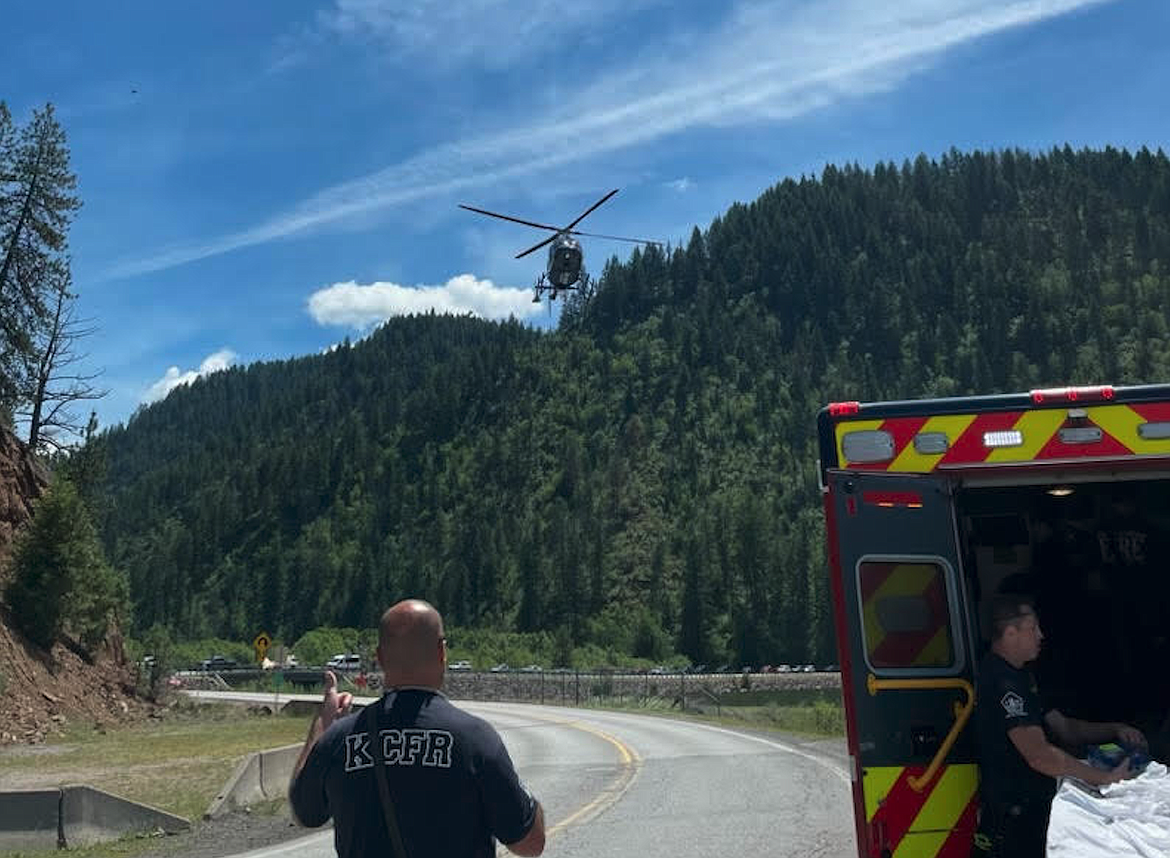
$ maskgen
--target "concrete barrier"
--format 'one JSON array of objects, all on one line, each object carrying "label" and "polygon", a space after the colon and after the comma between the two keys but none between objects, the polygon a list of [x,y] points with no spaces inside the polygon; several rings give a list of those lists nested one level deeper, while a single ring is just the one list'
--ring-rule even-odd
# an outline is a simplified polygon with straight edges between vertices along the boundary
[{"label": "concrete barrier", "polygon": [[[321,700],[318,696],[311,699],[291,699],[280,707],[280,712],[287,715],[311,717],[316,715],[320,708]],[[351,712],[360,712],[366,703],[354,701],[351,706]]]},{"label": "concrete barrier", "polygon": [[159,831],[176,833],[190,828],[190,822],[186,819],[151,806],[129,800],[90,786],[79,785],[62,787],[61,824],[65,845],[71,848],[117,838],[126,834]]},{"label": "concrete barrier", "polygon": [[48,849],[56,848],[62,835],[59,828],[62,793],[60,789],[39,789],[34,790],[0,791],[0,852]]},{"label": "concrete barrier", "polygon": [[71,785],[55,789],[0,791],[0,852],[80,846],[117,838],[130,833],[152,832],[157,830],[172,833],[190,828],[190,821],[150,806],[128,800],[86,785]]},{"label": "concrete barrier", "polygon": [[284,704],[281,708],[281,713],[290,715],[307,717],[315,715],[319,709],[321,704],[319,699],[311,700],[293,699]]},{"label": "concrete barrier", "polygon": [[213,800],[204,816],[209,819],[217,818],[231,811],[244,808],[254,803],[283,797],[287,794],[288,784],[302,745],[297,744],[250,754],[239,764],[220,792]]},{"label": "concrete barrier", "polygon": [[[215,819],[227,813],[247,807],[254,803],[286,797],[288,786],[302,743],[253,753],[243,759],[220,791],[212,801],[204,815],[204,819]],[[315,715],[320,706],[319,702],[299,701],[294,700],[286,704],[281,711],[297,713],[301,711],[301,707],[307,707],[307,713]],[[351,711],[358,712],[363,708],[363,704],[354,703]]]}]

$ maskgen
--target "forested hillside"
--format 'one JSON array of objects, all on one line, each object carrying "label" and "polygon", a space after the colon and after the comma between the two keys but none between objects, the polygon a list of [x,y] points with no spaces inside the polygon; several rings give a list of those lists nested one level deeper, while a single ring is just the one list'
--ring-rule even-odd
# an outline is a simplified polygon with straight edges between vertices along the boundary
[{"label": "forested hillside", "polygon": [[139,629],[161,621],[183,635],[249,636],[261,627],[290,639],[319,624],[370,626],[387,603],[408,594],[430,598],[456,626],[551,631],[577,644],[620,634],[634,653],[657,659],[676,649],[696,661],[772,662],[834,659],[815,472],[814,415],[827,401],[998,392],[1069,383],[1166,381],[1170,376],[1170,163],[1162,153],[1065,150],[958,154],[871,169],[828,167],[820,177],[783,181],[749,205],[737,205],[679,249],[642,251],[607,266],[593,294],[571,300],[556,333],[538,333],[517,324],[434,316],[392,319],[364,340],[316,357],[231,369],[181,389],[103,436],[109,462],[104,534],[113,562],[129,572]]}]

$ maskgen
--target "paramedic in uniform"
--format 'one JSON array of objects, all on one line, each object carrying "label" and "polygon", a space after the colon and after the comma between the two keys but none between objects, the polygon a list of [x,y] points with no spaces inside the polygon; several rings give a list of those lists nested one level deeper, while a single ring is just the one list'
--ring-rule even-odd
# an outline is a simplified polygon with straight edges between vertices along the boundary
[{"label": "paramedic in uniform", "polygon": [[1131,749],[1145,748],[1145,738],[1137,729],[1120,723],[1094,723],[1068,717],[1042,703],[1032,676],[1024,666],[1038,657],[1043,637],[1034,608],[1027,597],[999,594],[991,601],[992,647],[981,662],[978,677],[975,718],[980,750],[980,822],[974,839],[973,858],[1044,858],[1049,817],[1058,777],[1070,776],[1095,785],[1109,784],[1131,776],[1128,757],[1115,770],[1101,770],[1081,762],[1050,741],[1049,735],[1067,747],[1116,741]]},{"label": "paramedic in uniform", "polygon": [[[447,664],[442,619],[434,607],[420,600],[405,600],[389,608],[381,618],[377,656],[384,672],[386,692],[376,704],[384,767],[402,844],[409,858],[494,856],[496,838],[519,856],[539,856],[546,840],[542,807],[520,781],[500,736],[487,722],[455,707],[439,691]],[[367,723],[369,713],[349,715],[350,694],[338,694],[332,674],[326,674],[325,700],[311,727],[290,783],[290,803],[298,821],[314,828],[333,818],[335,847],[340,858],[395,855],[380,799]]]}]

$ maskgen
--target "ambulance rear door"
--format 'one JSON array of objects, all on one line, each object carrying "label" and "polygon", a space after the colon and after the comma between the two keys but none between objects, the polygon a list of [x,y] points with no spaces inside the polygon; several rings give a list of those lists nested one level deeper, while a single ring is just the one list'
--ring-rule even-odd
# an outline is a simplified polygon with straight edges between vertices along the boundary
[{"label": "ambulance rear door", "polygon": [[976,819],[978,778],[973,733],[972,630],[969,626],[950,481],[941,476],[829,470],[826,476],[830,493],[826,506],[837,603],[839,641],[842,648],[842,684],[857,779],[855,786],[861,854],[875,856],[967,856]]}]

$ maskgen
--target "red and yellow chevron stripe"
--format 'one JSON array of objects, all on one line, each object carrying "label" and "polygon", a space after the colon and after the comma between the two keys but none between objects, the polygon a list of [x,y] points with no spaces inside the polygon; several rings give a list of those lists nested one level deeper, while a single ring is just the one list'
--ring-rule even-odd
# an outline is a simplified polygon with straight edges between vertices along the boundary
[{"label": "red and yellow chevron stripe", "polygon": [[[840,421],[835,428],[839,467],[866,470],[911,473],[928,473],[938,468],[1044,461],[1127,458],[1151,455],[1170,455],[1170,438],[1143,438],[1138,430],[1145,423],[1170,423],[1170,402],[1086,406],[1075,410],[1084,415],[1074,419],[1067,408],[1047,408],[1018,411]],[[843,440],[847,434],[861,430],[880,430],[893,436],[894,458],[881,462],[852,462],[847,459]],[[1101,430],[1101,439],[1092,443],[1066,443],[1060,436],[1060,430],[1071,422],[1083,427],[1095,427]],[[947,437],[946,451],[941,453],[919,453],[914,444],[915,436],[939,432]],[[1023,442],[1016,446],[988,447],[983,440],[986,432],[1019,431]]]},{"label": "red and yellow chevron stripe", "polygon": [[970,852],[977,814],[978,765],[973,764],[957,764],[942,767],[933,782],[919,793],[909,785],[911,776],[921,776],[926,768],[921,766],[866,767],[862,785],[872,855],[877,856],[887,847],[894,858],[967,858]]},{"label": "red and yellow chevron stripe", "polygon": [[[862,563],[859,576],[865,637],[870,664],[875,668],[892,667],[945,667],[953,664],[954,656],[950,635],[950,622],[944,572],[936,563],[901,563],[868,561]],[[911,631],[889,631],[883,621],[880,606],[884,599],[919,598],[929,613],[930,621],[925,627]]]}]

